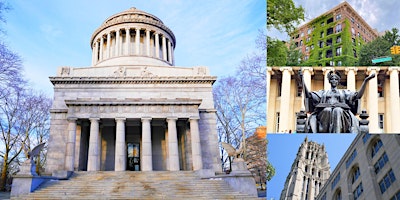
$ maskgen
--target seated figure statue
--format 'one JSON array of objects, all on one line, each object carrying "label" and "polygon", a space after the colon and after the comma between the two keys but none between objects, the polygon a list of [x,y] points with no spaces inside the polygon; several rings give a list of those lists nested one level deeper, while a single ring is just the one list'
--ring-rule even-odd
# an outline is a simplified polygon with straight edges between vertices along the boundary
[{"label": "seated figure statue", "polygon": [[315,91],[310,92],[304,83],[303,77],[301,77],[303,86],[304,96],[305,111],[312,114],[308,118],[305,125],[305,132],[318,133],[359,133],[360,131],[358,120],[355,116],[359,113],[360,101],[361,97],[363,96],[366,84],[369,80],[375,77],[375,73],[365,78],[359,91],[355,92],[349,90],[337,89],[341,77],[339,73],[330,71],[327,77],[332,89]]}]

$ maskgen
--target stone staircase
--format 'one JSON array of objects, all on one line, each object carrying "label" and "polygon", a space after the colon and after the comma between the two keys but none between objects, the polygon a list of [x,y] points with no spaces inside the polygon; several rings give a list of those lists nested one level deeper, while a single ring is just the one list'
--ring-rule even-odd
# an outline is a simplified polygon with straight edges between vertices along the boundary
[{"label": "stone staircase", "polygon": [[28,195],[22,195],[11,199],[75,199],[133,199],[260,199],[234,191],[227,183],[220,179],[201,179],[193,172],[188,171],[170,172],[165,171],[159,172],[135,172],[131,171],[121,172],[108,172],[102,171],[100,172],[75,172],[73,176],[68,180],[50,181],[42,185],[34,192]]}]

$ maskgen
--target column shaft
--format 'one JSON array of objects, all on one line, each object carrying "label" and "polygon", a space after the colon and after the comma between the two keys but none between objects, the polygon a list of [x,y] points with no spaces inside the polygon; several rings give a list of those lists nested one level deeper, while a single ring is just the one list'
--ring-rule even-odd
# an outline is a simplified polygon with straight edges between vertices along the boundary
[{"label": "column shaft", "polygon": [[146,117],[141,119],[142,123],[142,159],[141,157],[142,163],[142,171],[151,171],[153,170],[152,161],[152,150],[151,131],[151,119],[150,117]]},{"label": "column shaft", "polygon": [[159,35],[157,32],[155,35],[155,48],[156,48],[155,52],[156,58],[160,59],[158,58],[160,58],[159,51]]},{"label": "column shaft", "polygon": [[75,153],[75,149],[76,131],[76,118],[71,118],[69,119],[68,120],[68,136],[66,152],[66,156],[65,169],[68,171],[74,171],[74,165],[75,157],[74,159]]},{"label": "column shaft", "polygon": [[171,43],[168,39],[168,62],[172,64],[172,60],[171,47]]},{"label": "column shaft", "polygon": [[100,59],[98,60],[103,60],[103,54],[104,48],[103,50],[104,46],[104,40],[103,36],[101,36],[100,41]]},{"label": "column shaft", "polygon": [[[311,76],[313,72],[313,68],[311,67],[302,67],[301,69],[303,72],[303,76],[305,84],[309,91],[312,91],[311,84]],[[305,109],[304,100],[304,91],[302,94],[301,108],[304,109]]]},{"label": "column shaft", "polygon": [[146,30],[146,55],[149,56],[150,56],[150,30]]},{"label": "column shaft", "polygon": [[348,67],[346,68],[347,78],[347,89],[352,91],[356,91],[356,81],[355,77],[357,70],[357,68],[355,67]]},{"label": "column shaft", "polygon": [[167,59],[166,40],[165,36],[162,36],[162,59],[166,61]]},{"label": "column shaft", "polygon": [[116,37],[115,52],[115,56],[119,56],[120,54],[120,30],[117,30],[116,33]]},{"label": "column shaft", "polygon": [[169,170],[172,171],[179,171],[180,169],[179,165],[178,146],[177,135],[176,122],[177,118],[167,118],[168,126],[168,146],[169,166]]},{"label": "column shaft", "polygon": [[107,56],[106,57],[107,59],[111,57],[111,47],[110,49],[111,41],[111,33],[108,33],[107,36],[107,55],[106,53]]},{"label": "column shaft", "polygon": [[100,169],[99,156],[100,155],[99,148],[99,122],[99,118],[91,118],[90,121],[91,121],[90,128],[89,148],[88,157],[88,162],[87,171],[97,171]]},{"label": "column shaft", "polygon": [[125,118],[116,118],[116,135],[115,154],[115,171],[125,171],[126,169],[126,161],[127,157],[126,155],[127,153],[125,139]]},{"label": "column shaft", "polygon": [[380,69],[377,67],[370,67],[366,70],[368,70],[369,74],[375,73],[376,75],[373,79],[369,80],[368,85],[368,98],[367,103],[368,101],[368,106],[369,122],[370,120],[369,127],[369,132],[372,133],[376,133],[380,132],[379,126],[378,115],[378,94],[377,77],[377,73]]},{"label": "column shaft", "polygon": [[290,90],[291,84],[291,76],[292,68],[290,67],[283,67],[279,69],[282,71],[282,78],[281,93],[280,110],[279,131],[280,132],[288,132],[289,130],[289,116],[290,94],[291,88]]},{"label": "column shaft", "polygon": [[400,124],[396,120],[400,111],[399,89],[398,84],[399,86],[399,67],[391,67],[389,68],[390,78],[390,103],[391,123],[391,128],[390,132],[393,133],[400,133]]},{"label": "column shaft", "polygon": [[126,41],[125,48],[126,46],[125,50],[126,48],[125,52],[125,55],[130,55],[130,39],[131,41],[130,34],[130,29],[128,28],[124,29],[126,30]]},{"label": "column shaft", "polygon": [[201,170],[203,167],[201,151],[200,137],[199,133],[199,129],[198,122],[199,118],[197,117],[192,117],[194,118],[190,118],[190,128],[191,138],[192,150],[193,170]]},{"label": "column shaft", "polygon": [[135,53],[135,55],[140,55],[140,29],[138,28],[136,28],[135,43],[136,48]]}]

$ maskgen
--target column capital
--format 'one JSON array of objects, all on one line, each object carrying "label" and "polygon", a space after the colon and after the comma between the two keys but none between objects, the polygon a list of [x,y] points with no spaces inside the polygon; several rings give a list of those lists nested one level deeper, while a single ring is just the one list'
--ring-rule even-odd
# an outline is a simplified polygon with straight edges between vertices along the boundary
[{"label": "column capital", "polygon": [[396,71],[400,71],[400,67],[389,67],[388,70],[388,72]]},{"label": "column capital", "polygon": [[354,71],[354,74],[357,74],[358,68],[356,67],[346,67],[345,70],[345,74],[347,75],[349,71]]},{"label": "column capital", "polygon": [[126,118],[122,117],[116,117],[115,120],[116,122],[120,121],[124,121],[122,122],[126,121]]},{"label": "column capital", "polygon": [[335,71],[335,68],[331,67],[322,67],[323,74],[325,75],[331,71]]},{"label": "column capital", "polygon": [[380,70],[380,68],[378,67],[368,67],[367,69],[367,73],[368,75],[374,72],[379,72]]},{"label": "column capital", "polygon": [[292,67],[280,67],[280,71],[285,72],[283,71],[287,71],[286,70],[292,74],[293,72],[293,71]]},{"label": "column capital", "polygon": [[147,117],[142,117],[141,120],[142,122],[147,121],[151,121],[152,119],[152,117],[149,117],[145,116]]},{"label": "column capital", "polygon": [[312,67],[301,67],[301,71],[304,72],[304,71],[308,71],[312,74],[310,75],[314,75],[314,71]]},{"label": "column capital", "polygon": [[269,73],[271,75],[275,74],[272,68],[271,67],[267,67],[267,73]]},{"label": "column capital", "polygon": [[174,120],[174,121],[178,120],[178,117],[173,116],[169,116],[165,119],[170,120]]},{"label": "column capital", "polygon": [[78,121],[76,120],[79,118],[74,117],[69,117],[66,119],[70,122]]},{"label": "column capital", "polygon": [[100,119],[101,118],[97,118],[93,117],[95,118],[90,118],[88,119],[92,122],[93,121],[99,121]]},{"label": "column capital", "polygon": [[199,120],[201,118],[198,116],[191,116],[190,115],[189,120]]}]

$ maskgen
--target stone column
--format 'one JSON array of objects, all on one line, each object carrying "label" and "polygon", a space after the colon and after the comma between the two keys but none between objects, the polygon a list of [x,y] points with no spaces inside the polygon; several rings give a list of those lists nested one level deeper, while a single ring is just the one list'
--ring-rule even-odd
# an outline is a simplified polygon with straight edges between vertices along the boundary
[{"label": "stone column", "polygon": [[75,149],[76,131],[76,122],[77,118],[68,118],[68,136],[66,152],[66,156],[65,169],[68,171],[74,171],[74,165],[75,157],[74,159],[75,153]]},{"label": "stone column", "polygon": [[152,161],[152,150],[151,131],[151,123],[150,123],[152,119],[151,117],[143,117],[142,119],[141,117],[142,125],[142,159],[141,157],[142,165],[142,171],[151,171],[153,170]]},{"label": "stone column", "polygon": [[203,167],[201,151],[200,137],[199,132],[199,127],[198,123],[199,117],[195,116],[197,117],[190,117],[189,122],[190,120],[190,128],[191,138],[192,150],[193,170],[201,170]]},{"label": "stone column", "polygon": [[155,33],[155,49],[156,47],[155,55],[158,60],[160,58],[159,51],[159,34],[157,33]]},{"label": "stone column", "polygon": [[126,28],[125,31],[126,29],[126,42],[125,47],[126,51],[125,55],[130,55],[130,39],[131,41],[130,34],[130,28]]},{"label": "stone column", "polygon": [[120,54],[120,30],[116,30],[116,37],[115,52],[115,56],[119,56]]},{"label": "stone column", "polygon": [[136,50],[135,55],[140,55],[140,28],[136,28],[135,42]]},{"label": "stone column", "polygon": [[345,69],[347,76],[347,89],[352,91],[356,91],[356,80],[355,76],[357,72],[358,69],[355,67],[348,67]]},{"label": "stone column", "polygon": [[106,56],[107,59],[111,57],[111,50],[110,52],[111,48],[110,49],[111,41],[111,33],[108,33],[107,36],[107,54],[106,52],[107,58]]},{"label": "stone column", "polygon": [[[302,67],[301,69],[303,73],[303,77],[305,84],[309,91],[312,91],[311,84],[311,77],[313,74],[313,68],[311,67]],[[304,109],[305,109],[304,100],[304,91],[302,94],[301,108]]]},{"label": "stone column", "polygon": [[172,64],[172,60],[171,47],[171,43],[168,39],[168,62]]},{"label": "stone column", "polygon": [[101,119],[97,118],[90,118],[91,125],[90,126],[90,134],[89,143],[88,162],[87,171],[97,171],[100,169],[99,156],[100,155],[99,148],[99,120]]},{"label": "stone column", "polygon": [[167,59],[166,40],[165,36],[162,36],[162,51],[163,55],[162,53],[162,59],[166,61]]},{"label": "stone column", "polygon": [[399,87],[398,88],[399,83],[399,67],[389,67],[388,70],[390,74],[390,99],[391,119],[391,133],[400,133],[400,123],[397,122],[397,118],[400,112]]},{"label": "stone column", "polygon": [[169,117],[168,119],[167,117],[168,129],[168,146],[169,166],[169,170],[172,171],[178,171],[180,170],[179,165],[178,146],[177,135],[176,122],[178,118],[174,117]]},{"label": "stone column", "polygon": [[332,67],[323,67],[322,69],[324,76],[324,90],[328,90],[332,88],[331,87],[328,79],[327,76],[330,71],[332,71],[336,70]]},{"label": "stone column", "polygon": [[290,94],[291,88],[290,90],[291,84],[291,78],[292,68],[290,67],[281,67],[280,69],[282,72],[281,98],[280,105],[280,115],[279,128],[279,132],[288,132],[290,128],[289,127],[289,116]]},{"label": "stone column", "polygon": [[149,56],[150,56],[150,30],[146,30],[146,55]]},{"label": "stone column", "polygon": [[126,118],[115,118],[116,122],[116,135],[115,154],[115,171],[125,171],[126,169],[126,165],[127,153],[125,139],[125,122]]},{"label": "stone column", "polygon": [[104,46],[104,39],[102,35],[100,38],[100,59],[98,60],[103,60],[103,54],[104,48],[103,50]]},{"label": "stone column", "polygon": [[368,98],[367,103],[368,101],[368,106],[369,122],[370,120],[369,127],[369,132],[372,133],[376,133],[380,132],[379,126],[378,109],[378,95],[377,76],[380,69],[379,67],[368,67],[367,70],[368,74],[370,74],[375,73],[376,75],[373,79],[369,80],[368,85]]}]

